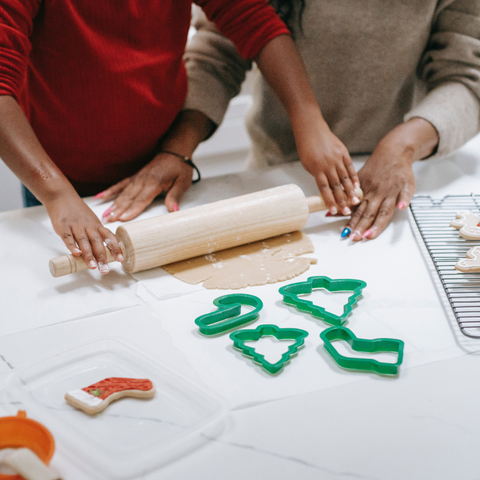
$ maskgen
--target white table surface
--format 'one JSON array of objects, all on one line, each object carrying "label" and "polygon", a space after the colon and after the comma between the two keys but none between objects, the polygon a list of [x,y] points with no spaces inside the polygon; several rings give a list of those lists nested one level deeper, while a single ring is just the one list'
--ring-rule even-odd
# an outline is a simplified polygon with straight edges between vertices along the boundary
[{"label": "white table surface", "polygon": [[[93,271],[56,279],[49,275],[48,259],[66,251],[54,233],[42,206],[0,214],[1,269],[0,288],[0,416],[13,415],[26,406],[3,386],[8,376],[25,366],[85,342],[112,335],[203,387],[223,401],[227,409],[225,429],[216,436],[203,435],[204,445],[153,471],[138,474],[135,478],[156,479],[372,479],[480,479],[477,457],[480,445],[479,364],[480,341],[461,335],[442,292],[437,289],[427,257],[422,254],[407,212],[396,212],[392,223],[378,239],[355,244],[339,238],[345,220],[325,217],[323,212],[312,214],[305,229],[314,244],[318,263],[296,279],[278,284],[246,288],[244,292],[259,296],[265,305],[257,324],[268,323],[307,330],[306,345],[278,376],[271,377],[232,348],[228,335],[210,338],[200,336],[193,319],[214,309],[212,300],[229,292],[183,284],[160,269],[129,275],[117,265],[106,278]],[[336,366],[324,350],[318,334],[329,326],[282,303],[278,290],[283,285],[303,280],[313,275],[364,280],[368,286],[346,325],[360,338],[397,338],[405,341],[405,357],[398,376],[389,378],[370,373],[345,371]],[[480,193],[480,139],[475,139],[455,154],[445,158],[415,164],[418,194],[440,198],[448,194]],[[249,172],[206,179],[187,192],[182,208],[288,183],[297,183],[308,196],[316,193],[314,182],[297,163],[258,173]],[[92,478],[70,458],[58,443],[51,465],[67,480]],[[142,219],[167,212],[160,202],[143,214]],[[109,206],[88,198],[93,210],[100,215]],[[148,422],[148,408],[138,403],[138,416]],[[129,419],[116,416],[117,428]]]}]

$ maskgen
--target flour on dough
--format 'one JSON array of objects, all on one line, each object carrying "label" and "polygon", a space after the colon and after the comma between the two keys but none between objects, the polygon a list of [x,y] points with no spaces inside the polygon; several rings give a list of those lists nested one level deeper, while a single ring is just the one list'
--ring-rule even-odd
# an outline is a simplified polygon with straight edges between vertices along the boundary
[{"label": "flour on dough", "polygon": [[308,236],[299,231],[282,235],[253,243],[182,261],[163,266],[166,271],[183,281],[190,284],[197,284],[203,282],[204,287],[210,289],[238,289],[250,286],[261,285],[283,281],[297,276],[308,270],[311,263],[316,263],[315,259],[299,257],[301,255],[314,252],[314,248]]}]

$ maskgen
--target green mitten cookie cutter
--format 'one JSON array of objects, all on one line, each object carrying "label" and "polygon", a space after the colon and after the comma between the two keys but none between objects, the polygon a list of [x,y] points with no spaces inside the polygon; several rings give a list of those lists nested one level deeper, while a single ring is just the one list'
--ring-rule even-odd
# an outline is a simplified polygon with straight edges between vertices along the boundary
[{"label": "green mitten cookie cutter", "polygon": [[[324,347],[336,363],[343,368],[348,369],[373,372],[382,375],[396,375],[403,360],[404,343],[402,340],[386,338],[372,339],[360,339],[356,337],[352,331],[345,327],[332,327],[323,331],[320,336],[324,343]],[[331,342],[337,340],[345,340],[351,347],[355,351],[371,353],[386,352],[398,353],[397,363],[388,363],[380,362],[374,359],[346,357],[340,354],[335,348]]]},{"label": "green mitten cookie cutter", "polygon": [[[273,375],[279,372],[290,359],[304,344],[304,339],[308,336],[308,332],[300,329],[290,328],[280,328],[275,325],[267,324],[258,326],[255,330],[241,330],[230,334],[234,347],[239,350],[245,355],[251,358],[269,373]],[[274,364],[268,362],[262,354],[256,352],[254,348],[246,345],[245,342],[250,341],[256,341],[265,336],[273,336],[279,340],[295,340],[294,344],[289,346],[287,352],[284,353],[279,361]]]},{"label": "green mitten cookie cutter", "polygon": [[[347,322],[347,317],[351,314],[353,307],[357,304],[357,300],[362,297],[362,291],[367,285],[365,281],[353,279],[331,279],[325,276],[308,277],[307,281],[287,285],[280,288],[279,292],[283,297],[283,302],[294,307],[303,312],[309,313],[316,318],[318,318],[331,325],[340,326]],[[325,310],[323,307],[316,305],[311,301],[298,298],[299,295],[312,293],[313,289],[323,288],[331,292],[352,291],[353,293],[349,298],[347,304],[345,304],[343,314],[339,316]]]},{"label": "green mitten cookie cutter", "polygon": [[[200,316],[195,319],[195,322],[199,327],[201,333],[208,336],[219,334],[238,327],[245,325],[254,321],[259,317],[259,313],[263,307],[263,303],[258,297],[247,294],[230,294],[215,298],[213,304],[218,307],[217,311]],[[241,305],[250,305],[255,309],[240,316],[241,310]]]}]

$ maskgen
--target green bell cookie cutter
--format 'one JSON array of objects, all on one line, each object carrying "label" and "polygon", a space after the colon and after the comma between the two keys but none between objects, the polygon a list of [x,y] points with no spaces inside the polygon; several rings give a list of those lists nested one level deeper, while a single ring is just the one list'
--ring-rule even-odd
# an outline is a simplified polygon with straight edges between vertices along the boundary
[{"label": "green bell cookie cutter", "polygon": [[[362,291],[367,285],[365,281],[353,279],[331,279],[325,276],[308,277],[307,281],[287,285],[280,288],[279,292],[283,297],[283,302],[294,307],[303,312],[307,312],[331,325],[340,326],[347,322],[347,317],[351,314],[353,307],[357,304],[357,300],[362,296]],[[325,310],[323,307],[316,305],[311,301],[298,298],[299,295],[312,293],[313,289],[323,288],[331,292],[352,291],[353,293],[349,298],[347,304],[345,304],[343,314],[339,316]]]},{"label": "green bell cookie cutter", "polygon": [[[263,303],[258,297],[247,294],[230,294],[215,298],[213,304],[218,307],[217,311],[200,316],[195,319],[195,322],[199,327],[201,333],[209,336],[219,334],[238,327],[245,325],[254,321],[259,317],[259,313],[263,307]],[[241,315],[241,305],[248,305],[254,307],[254,310]]]},{"label": "green bell cookie cutter", "polygon": [[[402,340],[386,338],[372,339],[360,339],[356,337],[352,331],[345,327],[332,327],[323,331],[320,336],[324,343],[324,347],[336,363],[340,366],[346,369],[368,371],[383,375],[396,375],[403,360],[404,343]],[[371,353],[386,352],[398,353],[397,363],[388,363],[380,362],[374,359],[346,357],[340,354],[335,348],[331,342],[337,340],[345,340],[351,347],[354,351]]]},{"label": "green bell cookie cutter", "polygon": [[[280,328],[275,325],[266,324],[258,326],[255,330],[241,330],[230,334],[234,347],[239,350],[245,355],[252,358],[255,362],[259,364],[269,373],[273,375],[279,372],[290,359],[294,355],[297,353],[299,348],[303,347],[305,338],[308,336],[308,332],[300,329],[290,328]],[[256,341],[265,336],[273,336],[279,340],[295,340],[294,344],[289,346],[287,352],[284,353],[279,361],[273,364],[267,361],[263,355],[256,352],[254,348],[246,345],[245,342],[250,341]]]}]

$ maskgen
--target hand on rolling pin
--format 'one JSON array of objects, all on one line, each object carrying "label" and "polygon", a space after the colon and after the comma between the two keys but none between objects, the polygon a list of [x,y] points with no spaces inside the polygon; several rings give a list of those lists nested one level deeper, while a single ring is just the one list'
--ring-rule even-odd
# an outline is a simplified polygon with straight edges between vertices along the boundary
[{"label": "hand on rolling pin", "polygon": [[99,219],[75,192],[66,199],[62,196],[51,201],[45,202],[45,206],[52,222],[55,232],[60,236],[71,253],[77,257],[81,256],[90,270],[98,267],[101,274],[107,274],[109,270],[105,244],[116,261],[123,262],[124,258],[116,237],[110,230],[103,226]]},{"label": "hand on rolling pin", "polygon": [[273,39],[260,51],[255,60],[267,82],[272,88],[285,108],[290,119],[299,157],[306,170],[313,175],[327,207],[332,214],[341,213],[350,214],[349,204],[357,205],[360,201],[354,191],[361,186],[349,154],[345,146],[331,131],[323,117],[316,98],[311,88],[302,59],[289,36],[283,35]]},{"label": "hand on rolling pin", "polygon": [[353,213],[350,220],[346,225],[342,236],[352,232],[349,238],[354,241],[365,239],[373,239],[379,236],[388,225],[394,213],[396,207],[401,210],[405,210],[409,205],[415,191],[415,180],[412,166],[415,161],[420,160],[432,154],[438,143],[438,133],[431,123],[421,118],[414,118],[409,121],[400,125],[387,134],[380,142],[359,172],[364,194],[363,200]]},{"label": "hand on rolling pin", "polygon": [[339,214],[348,215],[352,214],[349,206],[359,205],[360,201],[355,191],[360,188],[360,182],[347,149],[344,145],[330,130],[324,121],[320,120],[303,126],[295,136],[299,155],[303,166],[315,179],[321,195],[329,211],[333,215]]},{"label": "hand on rolling pin", "polygon": [[168,153],[160,153],[148,164],[133,176],[125,179],[96,196],[107,201],[116,198],[112,206],[104,212],[102,220],[107,222],[124,221],[131,220],[136,217],[147,207],[151,204],[156,197],[162,193],[167,192],[165,204],[169,212],[177,211],[179,202],[192,183],[193,168],[179,158]]},{"label": "hand on rolling pin", "polygon": [[103,243],[107,244],[113,258],[119,261],[123,261],[122,251],[114,234],[105,227],[80,197],[71,184],[47,154],[38,140],[22,110],[14,98],[7,95],[0,95],[0,152],[3,160],[24,184],[45,206],[55,231],[61,238],[74,257],[82,257],[88,268],[93,269],[98,268],[102,274],[108,273],[107,253]]}]

